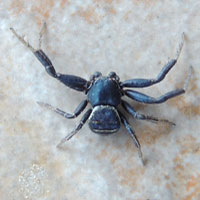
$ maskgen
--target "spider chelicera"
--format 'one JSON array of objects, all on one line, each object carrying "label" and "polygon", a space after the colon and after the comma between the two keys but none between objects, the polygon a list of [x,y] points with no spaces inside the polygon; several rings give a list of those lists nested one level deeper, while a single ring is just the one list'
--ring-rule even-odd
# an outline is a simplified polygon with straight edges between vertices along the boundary
[{"label": "spider chelicera", "polygon": [[59,146],[74,136],[83,126],[88,119],[89,126],[92,132],[102,135],[107,135],[118,131],[121,124],[123,124],[132,138],[142,162],[144,165],[144,160],[142,154],[140,144],[132,128],[124,115],[118,110],[118,106],[120,105],[131,115],[135,118],[141,120],[146,120],[154,122],[166,122],[172,125],[176,124],[165,119],[160,119],[150,116],[138,113],[134,109],[128,102],[122,99],[122,96],[126,96],[138,102],[149,104],[157,104],[165,102],[169,99],[185,93],[191,74],[190,72],[183,88],[173,90],[157,98],[152,97],[136,91],[124,88],[139,88],[148,87],[160,82],[164,79],[166,75],[176,63],[182,49],[184,40],[184,34],[175,58],[171,60],[163,67],[161,71],[155,79],[132,79],[121,82],[118,76],[115,72],[111,72],[106,76],[102,76],[101,72],[96,72],[91,76],[89,81],[77,76],[65,74],[61,74],[56,72],[52,63],[45,53],[41,49],[41,40],[44,27],[40,33],[39,46],[38,50],[34,48],[20,36],[16,32],[13,28],[10,28],[13,33],[25,46],[29,48],[45,68],[46,72],[51,76],[71,88],[78,91],[83,92],[87,95],[86,99],[81,102],[75,110],[73,114],[67,113],[46,103],[38,102],[39,105],[44,106],[52,110],[66,118],[71,119],[77,117],[86,107],[89,102],[92,107],[85,112],[78,125],[71,133],[61,140],[61,142],[57,145]]}]

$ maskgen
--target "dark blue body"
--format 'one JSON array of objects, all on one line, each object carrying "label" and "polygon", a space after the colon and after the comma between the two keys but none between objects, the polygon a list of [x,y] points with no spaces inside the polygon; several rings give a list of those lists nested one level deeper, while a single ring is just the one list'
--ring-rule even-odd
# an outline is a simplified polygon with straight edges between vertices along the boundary
[{"label": "dark blue body", "polygon": [[120,121],[121,121],[117,111],[116,108],[121,102],[121,96],[122,96],[120,92],[119,85],[116,81],[108,77],[102,77],[102,76],[94,82],[88,93],[88,100],[94,108],[91,115],[89,119],[89,126],[92,131],[96,133],[105,135],[113,133],[118,131],[120,127]]},{"label": "dark blue body", "polygon": [[[138,150],[138,154],[144,166],[144,161],[139,142],[131,126],[124,115],[117,108],[119,104],[130,114],[136,119],[153,121],[154,122],[166,122],[175,125],[175,123],[162,119],[158,119],[154,117],[138,113],[125,101],[121,99],[122,95],[125,95],[132,99],[141,103],[154,104],[163,103],[169,99],[185,93],[187,87],[192,74],[192,67],[191,67],[183,88],[173,90],[159,97],[155,98],[131,89],[124,89],[127,88],[139,88],[148,87],[161,82],[176,63],[182,49],[184,40],[184,33],[182,39],[182,41],[177,52],[176,58],[171,60],[163,67],[161,71],[155,79],[131,79],[121,82],[119,76],[114,72],[110,72],[107,77],[103,77],[100,72],[96,72],[91,76],[89,81],[78,76],[57,73],[51,61],[43,51],[44,50],[34,48],[20,36],[16,32],[13,28],[9,28],[13,33],[25,46],[29,48],[44,67],[47,73],[61,82],[65,85],[75,90],[83,92],[87,94],[87,98],[81,102],[72,114],[65,112],[46,103],[38,102],[38,104],[46,107],[54,111],[64,117],[70,119],[77,117],[86,107],[88,102],[93,106],[85,112],[78,125],[69,135],[62,139],[58,146],[70,139],[81,129],[88,119],[90,128],[95,133],[107,135],[118,131],[122,122],[123,126],[124,125]],[[40,40],[44,31],[43,28],[40,33]]]},{"label": "dark blue body", "polygon": [[92,106],[94,107],[98,105],[108,105],[113,106],[115,107],[119,105],[121,101],[121,94],[117,82],[107,77],[101,77],[97,80],[96,80],[90,89],[88,93],[88,99]]}]

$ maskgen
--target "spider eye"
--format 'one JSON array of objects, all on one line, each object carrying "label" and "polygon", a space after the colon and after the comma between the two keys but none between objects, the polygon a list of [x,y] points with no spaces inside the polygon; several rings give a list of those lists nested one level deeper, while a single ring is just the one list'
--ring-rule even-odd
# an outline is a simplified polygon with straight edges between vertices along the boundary
[{"label": "spider eye", "polygon": [[96,78],[102,76],[102,73],[97,71],[97,72],[94,73],[94,75]]},{"label": "spider eye", "polygon": [[108,75],[109,78],[114,79],[117,81],[119,81],[119,78],[115,72],[110,72]]},{"label": "spider eye", "polygon": [[116,73],[114,72],[110,72],[108,75],[109,78],[115,78],[116,77]]},{"label": "spider eye", "polygon": [[90,78],[90,80],[94,80],[99,77],[102,76],[101,72],[98,72],[98,71],[94,73]]}]

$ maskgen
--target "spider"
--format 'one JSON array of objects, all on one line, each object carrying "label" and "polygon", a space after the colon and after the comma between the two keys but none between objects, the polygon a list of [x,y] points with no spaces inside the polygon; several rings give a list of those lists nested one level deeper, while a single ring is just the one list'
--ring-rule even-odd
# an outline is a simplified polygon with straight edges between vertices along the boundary
[{"label": "spider", "polygon": [[184,35],[183,33],[182,41],[179,46],[176,57],[168,62],[162,69],[155,79],[132,79],[121,82],[118,75],[114,72],[110,72],[107,76],[102,76],[101,72],[95,72],[88,81],[78,76],[57,73],[51,61],[50,60],[41,48],[41,40],[44,29],[40,30],[39,49],[34,48],[19,35],[16,32],[13,28],[9,28],[13,33],[24,45],[30,49],[43,66],[48,74],[52,77],[58,80],[68,87],[81,92],[84,92],[87,97],[78,105],[73,114],[65,112],[46,103],[41,102],[37,102],[38,104],[54,111],[60,115],[68,119],[77,118],[90,102],[92,108],[89,108],[83,115],[77,127],[72,132],[62,139],[60,143],[57,145],[58,147],[71,138],[80,130],[87,121],[92,132],[102,135],[108,135],[117,132],[122,124],[124,125],[132,139],[138,151],[138,155],[144,165],[144,161],[139,141],[136,136],[134,131],[124,115],[118,108],[120,104],[133,118],[141,120],[146,120],[154,122],[165,122],[174,125],[176,124],[165,119],[159,119],[152,116],[146,115],[139,113],[126,101],[121,98],[125,95],[135,101],[148,104],[157,104],[165,102],[169,99],[185,93],[190,77],[190,72],[183,88],[173,90],[157,98],[152,97],[136,91],[124,88],[142,88],[151,86],[158,83],[164,79],[166,75],[175,65],[177,61],[184,43]]}]

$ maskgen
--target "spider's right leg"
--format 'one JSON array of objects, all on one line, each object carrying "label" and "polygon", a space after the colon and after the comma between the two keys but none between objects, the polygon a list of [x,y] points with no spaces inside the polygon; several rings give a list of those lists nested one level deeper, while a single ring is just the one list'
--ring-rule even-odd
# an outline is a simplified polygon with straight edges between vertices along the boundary
[{"label": "spider's right leg", "polygon": [[155,79],[130,79],[123,82],[121,84],[122,87],[129,87],[139,88],[148,87],[160,82],[164,79],[167,74],[173,67],[176,63],[180,55],[184,42],[184,34],[183,32],[182,39],[182,40],[180,44],[179,43],[179,48],[178,48],[176,57],[168,62],[162,69],[158,75]]},{"label": "spider's right leg", "polygon": [[145,162],[143,158],[143,154],[142,153],[140,144],[138,138],[137,140],[137,136],[136,136],[134,131],[123,114],[122,113],[118,113],[120,114],[121,121],[123,125],[124,125],[128,132],[128,133],[131,137],[132,138],[135,145],[137,149],[139,157],[140,158],[143,165],[145,165]]},{"label": "spider's right leg", "polygon": [[159,119],[152,116],[141,114],[135,111],[130,104],[123,100],[122,99],[122,103],[121,104],[124,109],[131,115],[135,118],[141,120],[145,120],[156,123],[158,122],[162,122],[169,123],[171,125],[175,125],[173,126],[177,125],[175,123],[165,119]]},{"label": "spider's right leg", "polygon": [[143,103],[152,104],[157,104],[162,103],[172,98],[182,94],[186,92],[189,82],[190,81],[193,69],[192,66],[190,66],[187,78],[186,79],[184,85],[184,87],[180,89],[176,89],[169,92],[159,97],[155,98],[139,92],[138,91],[128,90],[124,90],[125,95],[126,95],[132,99],[139,102]]},{"label": "spider's right leg", "polygon": [[41,45],[41,41],[43,29],[42,30],[40,34],[39,45],[39,49],[36,49],[33,47],[27,42],[19,35],[16,32],[13,28],[10,28],[10,29],[13,33],[24,45],[30,49],[40,62],[45,68],[46,72],[51,76],[57,79],[67,86],[75,90],[82,91],[86,91],[88,86],[88,81],[80,77],[72,75],[64,74],[57,73],[51,61],[50,60],[40,47]]}]

